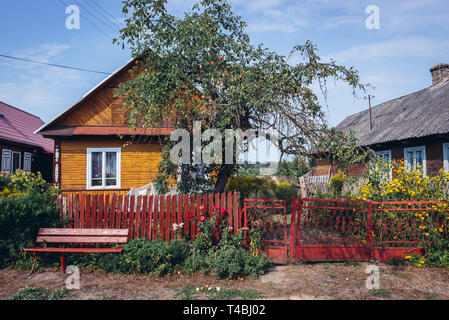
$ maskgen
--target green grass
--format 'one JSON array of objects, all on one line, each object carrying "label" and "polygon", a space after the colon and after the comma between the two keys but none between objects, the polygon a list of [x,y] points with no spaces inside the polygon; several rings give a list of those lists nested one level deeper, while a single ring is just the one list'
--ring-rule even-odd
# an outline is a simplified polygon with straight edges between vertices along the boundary
[{"label": "green grass", "polygon": [[389,290],[379,289],[373,289],[369,291],[371,295],[382,298],[386,298],[391,297],[391,292],[387,291]]},{"label": "green grass", "polygon": [[51,290],[39,287],[35,287],[31,286],[31,287],[25,286],[27,287],[23,288],[17,293],[10,298],[10,300],[60,300],[70,295],[66,288],[58,290]]}]

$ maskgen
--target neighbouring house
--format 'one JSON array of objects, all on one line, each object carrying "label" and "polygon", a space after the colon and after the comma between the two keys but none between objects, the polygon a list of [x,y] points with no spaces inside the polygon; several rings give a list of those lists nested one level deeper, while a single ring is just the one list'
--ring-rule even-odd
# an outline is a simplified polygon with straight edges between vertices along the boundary
[{"label": "neighbouring house", "polygon": [[52,182],[53,152],[54,145],[52,139],[46,139],[41,136],[33,132],[45,123],[38,117],[29,113],[0,101],[0,138],[1,162],[1,171],[12,173],[19,169],[29,172],[41,172],[44,179],[48,182]]},{"label": "neighbouring house", "polygon": [[[376,106],[371,109],[371,117],[369,109],[349,116],[335,128],[344,132],[354,131],[360,146],[369,147],[387,159],[398,161],[405,160],[408,169],[422,166],[421,170],[425,176],[435,176],[442,167],[449,172],[449,64],[438,64],[430,69],[433,82],[432,86],[411,94],[388,101]],[[313,159],[312,173],[313,179],[329,177],[336,173],[336,167],[329,165],[328,161],[321,159]],[[352,165],[348,169],[348,176],[361,176],[365,166],[361,163]]]},{"label": "neighbouring house", "polygon": [[155,177],[161,157],[161,136],[168,135],[173,131],[169,124],[163,123],[157,128],[147,128],[139,127],[132,129],[127,126],[127,114],[122,109],[123,104],[121,100],[113,96],[113,90],[120,83],[131,79],[132,75],[129,70],[138,62],[134,59],[112,74],[85,95],[81,100],[37,131],[42,136],[53,139],[55,143],[54,156],[54,183],[60,187],[62,191],[85,190],[122,190],[141,187],[150,183]]}]

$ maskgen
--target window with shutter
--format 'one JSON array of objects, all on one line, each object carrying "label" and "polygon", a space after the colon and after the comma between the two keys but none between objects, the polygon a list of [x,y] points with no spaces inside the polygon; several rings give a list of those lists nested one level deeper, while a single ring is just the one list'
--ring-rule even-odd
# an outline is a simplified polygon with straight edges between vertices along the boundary
[{"label": "window with shutter", "polygon": [[23,170],[29,172],[31,171],[31,166],[32,158],[31,153],[25,152],[24,155],[24,159]]},{"label": "window with shutter", "polygon": [[12,154],[11,150],[5,149],[2,150],[2,154],[1,171],[4,172],[11,172],[11,160]]}]

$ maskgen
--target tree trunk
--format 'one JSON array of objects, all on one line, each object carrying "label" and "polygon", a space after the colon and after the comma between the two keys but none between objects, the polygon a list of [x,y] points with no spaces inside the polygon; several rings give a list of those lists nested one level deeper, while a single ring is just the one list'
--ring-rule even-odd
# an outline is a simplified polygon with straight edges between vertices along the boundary
[{"label": "tree trunk", "polygon": [[220,166],[220,170],[217,177],[217,181],[214,190],[217,193],[223,193],[226,185],[230,177],[233,173],[236,165],[224,164]]}]

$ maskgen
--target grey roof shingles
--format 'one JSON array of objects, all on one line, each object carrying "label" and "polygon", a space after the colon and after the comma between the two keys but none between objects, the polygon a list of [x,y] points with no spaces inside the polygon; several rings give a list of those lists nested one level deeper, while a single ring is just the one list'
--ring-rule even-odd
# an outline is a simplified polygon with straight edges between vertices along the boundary
[{"label": "grey roof shingles", "polygon": [[353,130],[361,146],[368,146],[376,144],[422,137],[432,135],[449,133],[449,81],[433,86],[414,93],[385,102],[372,108],[373,129],[370,131],[370,124],[369,109],[349,116],[336,127],[337,130],[347,132]]}]

